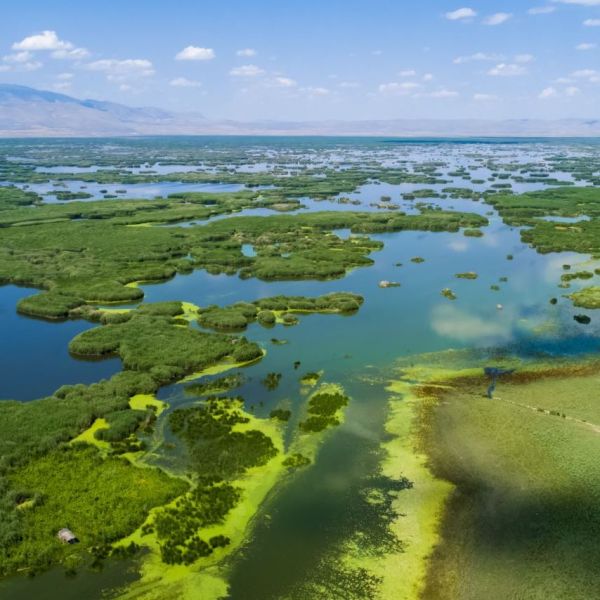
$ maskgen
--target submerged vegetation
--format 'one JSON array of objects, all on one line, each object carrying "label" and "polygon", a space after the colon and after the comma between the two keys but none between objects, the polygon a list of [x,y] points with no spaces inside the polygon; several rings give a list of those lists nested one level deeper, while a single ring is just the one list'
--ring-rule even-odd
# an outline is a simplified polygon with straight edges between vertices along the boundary
[{"label": "submerged vegetation", "polygon": [[241,490],[231,484],[250,468],[264,465],[278,454],[271,438],[258,429],[236,430],[235,426],[249,423],[250,419],[241,412],[242,399],[211,397],[201,405],[175,411],[169,415],[169,424],[173,433],[185,442],[189,457],[189,468],[194,474],[195,489],[177,500],[174,504],[157,512],[150,527],[155,531],[159,543],[162,560],[168,564],[190,564],[202,557],[210,555],[215,548],[228,545],[230,540],[225,536],[202,538],[202,530],[213,525],[222,525],[227,515],[241,499]]},{"label": "submerged vegetation", "polygon": [[346,395],[336,388],[331,389],[325,388],[316,392],[310,397],[307,410],[308,414],[307,418],[303,421],[299,423],[300,430],[305,433],[312,432],[318,432],[340,424],[340,412],[348,403],[349,399]]}]

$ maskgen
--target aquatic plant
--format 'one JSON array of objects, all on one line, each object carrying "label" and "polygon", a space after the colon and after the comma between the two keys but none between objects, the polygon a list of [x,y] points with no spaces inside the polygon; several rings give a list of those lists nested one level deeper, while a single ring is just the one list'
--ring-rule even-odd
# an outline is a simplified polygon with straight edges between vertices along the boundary
[{"label": "aquatic plant", "polygon": [[569,297],[575,306],[583,308],[592,309],[600,308],[600,287],[595,286],[583,288],[573,293]]},{"label": "aquatic plant", "polygon": [[311,396],[307,407],[308,416],[305,420],[299,423],[299,427],[302,432],[318,432],[330,427],[335,426],[339,424],[338,412],[349,403],[349,397],[338,391],[327,392],[320,391]]},{"label": "aquatic plant", "polygon": [[591,318],[587,315],[581,314],[577,314],[573,316],[573,319],[577,322],[581,324],[588,324],[591,322]]},{"label": "aquatic plant", "polygon": [[269,414],[270,418],[276,419],[280,421],[286,422],[290,419],[291,415],[291,411],[286,409],[274,409]]},{"label": "aquatic plant", "polygon": [[450,300],[456,300],[457,296],[456,295],[450,288],[445,288],[440,292],[442,296]]},{"label": "aquatic plant", "polygon": [[261,382],[267,389],[271,391],[277,388],[279,385],[282,375],[281,373],[275,373],[271,372],[273,373],[268,373],[265,377]]},{"label": "aquatic plant", "polygon": [[463,231],[463,235],[469,237],[473,237],[478,238],[483,237],[484,233],[479,229],[475,229],[469,228],[470,229],[466,229]]}]

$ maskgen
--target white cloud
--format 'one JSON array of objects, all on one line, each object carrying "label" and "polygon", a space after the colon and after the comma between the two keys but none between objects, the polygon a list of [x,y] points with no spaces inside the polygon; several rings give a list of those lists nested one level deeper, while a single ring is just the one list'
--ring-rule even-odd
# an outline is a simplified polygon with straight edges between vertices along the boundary
[{"label": "white cloud", "polygon": [[428,93],[422,95],[433,98],[454,98],[459,96],[458,92],[446,89],[441,89],[439,90]]},{"label": "white cloud", "polygon": [[211,48],[206,48],[189,45],[175,55],[175,60],[184,60],[205,61],[214,59],[216,56],[214,50]]},{"label": "white cloud", "polygon": [[447,304],[435,306],[431,316],[431,327],[439,335],[446,336],[460,341],[485,344],[509,340],[512,336],[512,328],[509,315],[505,311],[494,318],[486,317],[481,317],[472,313],[472,311],[467,312],[451,305]]},{"label": "white cloud", "polygon": [[276,77],[274,80],[274,84],[276,87],[289,88],[296,87],[297,83],[294,79],[286,77],[283,77],[279,76],[281,77]]},{"label": "white cloud", "polygon": [[600,83],[600,72],[596,70],[592,69],[580,69],[570,74],[572,78],[580,79],[584,79],[591,83]]},{"label": "white cloud", "polygon": [[476,16],[478,14],[472,8],[465,7],[452,11],[445,13],[446,18],[453,21],[458,20],[470,19]]},{"label": "white cloud", "polygon": [[466,251],[469,249],[469,245],[466,241],[462,240],[454,240],[448,243],[448,248],[454,251],[455,252],[457,252],[461,253]]},{"label": "white cloud", "polygon": [[81,60],[88,57],[90,53],[87,49],[83,48],[74,48],[69,50],[63,49],[56,50],[51,53],[51,56],[56,59],[60,59]]},{"label": "white cloud", "polygon": [[519,64],[505,63],[500,63],[488,71],[488,75],[495,76],[519,76],[528,73],[525,67]]},{"label": "white cloud", "polygon": [[526,64],[534,61],[535,59],[534,55],[528,54],[519,54],[514,57],[514,61],[517,63],[522,64]]},{"label": "white cloud", "polygon": [[43,32],[29,36],[20,41],[13,44],[11,49],[18,50],[34,51],[43,50],[69,50],[73,48],[73,44],[59,39],[55,31],[49,30],[42,31]]},{"label": "white cloud", "polygon": [[584,26],[593,27],[600,27],[600,20],[599,18],[596,18],[592,19],[586,19],[583,23]]},{"label": "white cloud", "polygon": [[598,74],[597,70],[591,69],[581,69],[574,71],[571,75],[572,77],[581,78],[586,78],[594,76]]},{"label": "white cloud", "polygon": [[306,92],[311,96],[326,96],[330,94],[330,90],[326,88],[322,87],[312,87],[310,86],[302,89]]},{"label": "white cloud", "polygon": [[351,89],[357,88],[361,85],[357,82],[353,81],[343,81],[339,83],[339,88]]},{"label": "white cloud", "polygon": [[426,82],[432,81],[434,78],[433,74],[429,73],[427,73],[423,75],[422,79]]},{"label": "white cloud", "polygon": [[403,70],[398,73],[398,76],[401,77],[412,77],[416,76],[416,71],[412,69],[406,69],[408,70]]},{"label": "white cloud", "polygon": [[24,63],[28,62],[32,60],[34,56],[31,52],[27,51],[18,52],[11,54],[3,56],[3,61],[9,63]]},{"label": "white cloud", "polygon": [[548,5],[548,6],[533,7],[526,12],[531,15],[537,15],[550,14],[556,11],[556,7]]},{"label": "white cloud", "polygon": [[499,12],[489,16],[482,22],[486,25],[493,26],[501,25],[511,19],[513,15],[510,13]]},{"label": "white cloud", "polygon": [[541,99],[546,99],[558,97],[563,95],[569,98],[575,97],[582,92],[578,87],[574,86],[570,86],[561,91],[558,90],[554,87],[551,86],[546,88],[537,96]]},{"label": "white cloud", "polygon": [[244,48],[246,49],[241,49],[236,52],[236,55],[242,57],[253,57],[257,55],[257,51],[255,49],[251,48]]},{"label": "white cloud", "polygon": [[62,92],[69,91],[71,88],[71,83],[68,81],[61,81],[53,84],[52,87],[57,91]]},{"label": "white cloud", "polygon": [[193,80],[188,79],[184,77],[179,77],[172,79],[169,83],[170,86],[177,87],[196,88],[202,86],[201,82]]},{"label": "white cloud", "polygon": [[12,46],[13,50],[33,52],[34,51],[52,51],[51,56],[57,59],[66,59],[79,60],[89,56],[89,52],[84,48],[75,47],[72,43],[59,38],[55,31],[51,30],[46,30],[42,32],[25,38],[19,42],[15,42]]},{"label": "white cloud", "polygon": [[121,81],[130,77],[145,77],[153,75],[155,72],[151,61],[144,59],[103,59],[84,65],[88,70],[102,72],[106,73],[108,79],[112,81]]},{"label": "white cloud", "polygon": [[252,64],[236,67],[230,70],[229,74],[236,77],[255,77],[261,75],[265,73],[265,71],[257,66]]},{"label": "white cloud", "polygon": [[40,69],[43,65],[43,63],[39,61],[31,61],[33,62],[24,63],[22,66],[23,70],[28,71],[32,71]]},{"label": "white cloud", "polygon": [[395,94],[404,95],[409,93],[419,88],[420,88],[420,84],[413,82],[391,82],[387,83],[381,84],[377,87],[380,93],[389,94]]},{"label": "white cloud", "polygon": [[597,48],[597,44],[595,43],[581,43],[576,46],[576,50],[582,51],[593,50],[593,49]]},{"label": "white cloud", "polygon": [[585,6],[600,6],[600,0],[552,0],[559,3],[566,4]]},{"label": "white cloud", "polygon": [[59,80],[66,81],[73,79],[74,75],[72,73],[64,72],[65,73],[60,73],[57,77]]},{"label": "white cloud", "polygon": [[538,97],[541,99],[546,99],[550,98],[555,97],[558,95],[556,88],[552,87],[546,87],[546,88],[542,90]]},{"label": "white cloud", "polygon": [[21,51],[6,55],[2,59],[3,63],[0,67],[0,71],[4,72],[13,71],[32,71],[37,70],[43,66],[41,62],[34,60],[34,55],[28,51]]},{"label": "white cloud", "polygon": [[453,62],[455,64],[461,64],[478,61],[500,61],[504,59],[503,55],[493,54],[487,54],[482,52],[478,52],[472,55],[464,56],[460,56],[454,59]]},{"label": "white cloud", "polygon": [[496,100],[497,98],[498,97],[492,94],[479,93],[475,93],[472,98],[476,101],[489,101]]}]

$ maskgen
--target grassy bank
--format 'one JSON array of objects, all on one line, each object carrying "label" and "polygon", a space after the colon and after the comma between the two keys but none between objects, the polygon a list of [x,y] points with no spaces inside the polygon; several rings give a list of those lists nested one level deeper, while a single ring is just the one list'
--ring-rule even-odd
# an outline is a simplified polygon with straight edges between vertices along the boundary
[{"label": "grassy bank", "polygon": [[597,460],[600,450],[600,408],[596,399],[598,363],[593,361],[572,363],[562,361],[522,365],[515,374],[500,381],[492,401],[484,395],[489,382],[480,369],[461,369],[449,363],[447,373],[440,371],[422,382],[417,390],[422,402],[420,431],[431,469],[436,478],[449,482],[454,488],[447,505],[441,528],[441,541],[430,558],[426,584],[421,597],[430,600],[456,600],[486,598],[560,598],[587,599],[596,596],[600,587],[596,566],[600,558],[597,536],[600,526],[600,465]]}]

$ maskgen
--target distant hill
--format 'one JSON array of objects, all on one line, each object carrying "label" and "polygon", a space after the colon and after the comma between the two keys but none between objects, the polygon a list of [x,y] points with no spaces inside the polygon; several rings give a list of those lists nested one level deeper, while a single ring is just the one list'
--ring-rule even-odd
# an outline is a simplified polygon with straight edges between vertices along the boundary
[{"label": "distant hill", "polygon": [[301,122],[266,121],[242,122],[227,120],[210,120],[197,113],[175,113],[152,107],[131,107],[116,103],[89,99],[81,100],[67,95],[10,84],[0,84],[0,137],[119,136],[152,135],[236,135],[312,135],[432,137],[527,136],[539,137],[548,136],[600,136],[600,119],[585,119],[543,120],[521,119],[507,120],[463,119],[452,120],[418,119],[343,121],[334,120]]},{"label": "distant hill", "polygon": [[115,103],[93,100],[81,100],[62,94],[9,84],[0,84],[0,135],[5,137],[12,136],[90,136],[117,135],[134,135],[150,132],[155,129],[170,127],[176,118],[172,113],[156,108],[134,108]]}]

